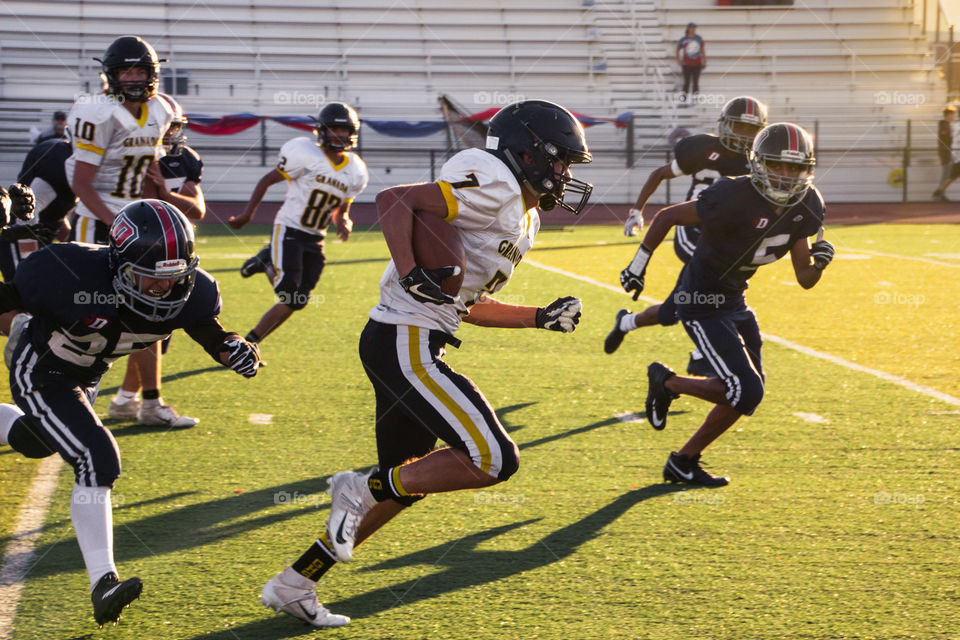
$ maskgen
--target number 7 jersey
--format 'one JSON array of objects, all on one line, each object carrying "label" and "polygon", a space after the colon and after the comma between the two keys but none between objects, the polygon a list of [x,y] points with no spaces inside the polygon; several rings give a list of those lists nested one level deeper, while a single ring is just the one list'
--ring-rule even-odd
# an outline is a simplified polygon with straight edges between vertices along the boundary
[{"label": "number 7 jersey", "polygon": [[[76,161],[97,165],[98,169],[93,179],[93,187],[110,209],[116,214],[125,205],[141,197],[141,186],[147,169],[153,160],[163,156],[162,138],[172,119],[172,113],[164,101],[154,96],[142,105],[140,118],[133,117],[121,103],[111,96],[101,95],[80,96],[68,115],[68,125],[71,129],[73,152],[64,164],[68,181],[72,185]],[[77,214],[83,217],[98,219],[81,201],[77,206]]]},{"label": "number 7 jersey", "polygon": [[309,137],[297,137],[282,145],[276,170],[287,179],[287,192],[284,202],[275,218],[275,223],[324,237],[332,212],[345,203],[349,203],[366,188],[369,176],[366,166],[359,156],[351,152],[345,152],[343,161],[335,166],[314,139]]}]

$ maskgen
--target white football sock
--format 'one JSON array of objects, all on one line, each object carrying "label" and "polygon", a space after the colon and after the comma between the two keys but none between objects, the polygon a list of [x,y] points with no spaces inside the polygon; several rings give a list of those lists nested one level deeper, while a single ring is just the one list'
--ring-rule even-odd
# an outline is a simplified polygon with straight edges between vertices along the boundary
[{"label": "white football sock", "polygon": [[637,328],[635,324],[635,314],[626,314],[621,318],[619,327],[622,332],[627,332],[631,331]]},{"label": "white football sock", "polygon": [[9,444],[8,436],[13,425],[17,419],[24,415],[22,411],[14,405],[10,404],[0,404],[0,444],[5,445]]},{"label": "white football sock", "polygon": [[71,499],[71,518],[89,577],[91,591],[103,575],[109,572],[117,573],[113,555],[112,509],[109,487],[86,487],[75,484]]},{"label": "white football sock", "polygon": [[129,391],[121,389],[117,394],[115,400],[118,404],[126,404],[127,402],[136,400],[138,395],[138,391]]},{"label": "white football sock", "polygon": [[150,408],[162,405],[162,398],[157,398],[155,399],[144,399],[141,406],[144,408]]},{"label": "white football sock", "polygon": [[695,348],[695,349],[691,354],[691,359],[694,360],[700,360],[704,358],[704,357],[703,353],[698,349],[700,348]]}]

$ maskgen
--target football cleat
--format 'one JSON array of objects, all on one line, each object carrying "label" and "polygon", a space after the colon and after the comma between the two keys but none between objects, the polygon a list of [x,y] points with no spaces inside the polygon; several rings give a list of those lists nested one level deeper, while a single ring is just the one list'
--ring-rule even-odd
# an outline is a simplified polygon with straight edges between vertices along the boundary
[{"label": "football cleat", "polygon": [[663,470],[663,480],[669,482],[690,484],[711,487],[726,486],[729,482],[729,478],[712,475],[702,468],[703,464],[699,453],[692,457],[672,452],[668,458]]},{"label": "football cleat", "polygon": [[646,417],[655,430],[661,430],[665,427],[668,410],[672,400],[680,396],[671,392],[666,388],[665,384],[668,379],[676,375],[674,371],[659,362],[653,362],[648,367],[648,393],[645,404]]},{"label": "football cleat", "polygon": [[240,268],[240,273],[243,278],[248,278],[256,274],[265,272],[266,268],[265,264],[261,260],[258,253],[245,261]]},{"label": "football cleat", "polygon": [[118,398],[114,397],[111,401],[108,408],[108,415],[110,418],[124,420],[136,420],[138,418],[142,403],[139,399],[129,400],[122,402],[118,402]]},{"label": "football cleat", "polygon": [[158,404],[151,406],[141,406],[138,415],[138,423],[145,426],[179,428],[189,428],[195,426],[199,421],[199,419],[185,416],[181,416],[169,405]]},{"label": "football cleat", "polygon": [[626,334],[620,327],[621,321],[624,316],[632,313],[627,309],[622,309],[617,312],[613,329],[606,335],[604,342],[604,349],[605,353],[610,354],[614,353],[620,346]]},{"label": "football cleat", "polygon": [[267,608],[272,608],[278,613],[285,613],[301,620],[315,627],[334,627],[345,626],[351,621],[349,617],[332,613],[318,602],[315,591],[315,584],[289,567],[265,583],[260,596],[260,602]]},{"label": "football cleat", "polygon": [[5,363],[9,370],[11,366],[14,352],[25,328],[32,316],[26,313],[17,313],[12,320],[7,341],[3,353]]},{"label": "football cleat", "polygon": [[142,581],[137,576],[120,582],[116,573],[110,572],[100,578],[91,594],[95,620],[100,627],[109,622],[117,623],[121,616],[122,610],[141,595],[143,587]]},{"label": "football cleat", "polygon": [[332,500],[331,509],[326,525],[326,531],[333,550],[339,561],[346,562],[351,561],[359,525],[367,511],[376,503],[367,485],[367,476],[351,471],[343,471],[335,474],[328,480],[329,486],[327,491]]},{"label": "football cleat", "polygon": [[695,350],[690,356],[686,370],[688,374],[696,376],[707,377],[718,377],[712,366],[699,350]]}]

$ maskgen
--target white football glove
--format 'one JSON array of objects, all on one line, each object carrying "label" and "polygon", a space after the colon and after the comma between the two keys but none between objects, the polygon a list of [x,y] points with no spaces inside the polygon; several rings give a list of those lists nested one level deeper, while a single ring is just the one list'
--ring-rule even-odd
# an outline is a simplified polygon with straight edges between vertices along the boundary
[{"label": "white football glove", "polygon": [[537,328],[568,333],[573,332],[580,320],[582,304],[580,299],[570,296],[566,296],[556,300],[545,307],[538,308],[536,315],[536,324]]},{"label": "white football glove", "polygon": [[628,212],[628,216],[625,222],[623,232],[625,236],[630,237],[637,236],[643,227],[642,211],[632,207]]}]

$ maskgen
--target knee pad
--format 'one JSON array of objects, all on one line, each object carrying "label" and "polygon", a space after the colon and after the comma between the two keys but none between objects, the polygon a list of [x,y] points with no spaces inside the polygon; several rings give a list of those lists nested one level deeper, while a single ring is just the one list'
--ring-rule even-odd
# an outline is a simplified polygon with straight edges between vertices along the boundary
[{"label": "knee pad", "polygon": [[762,381],[759,377],[754,377],[748,380],[741,379],[740,399],[731,406],[744,415],[752,415],[761,402],[764,394],[764,385]]},{"label": "knee pad", "polygon": [[666,301],[661,304],[657,312],[658,324],[662,326],[669,326],[677,324],[679,320],[677,316],[677,309],[676,305],[671,303],[669,305]]},{"label": "knee pad", "polygon": [[28,458],[44,458],[54,454],[55,450],[49,446],[41,428],[33,419],[26,416],[21,416],[13,424],[8,435],[8,442],[12,448]]},{"label": "knee pad", "polygon": [[505,481],[511,477],[519,468],[519,451],[515,444],[511,448],[502,448],[502,461],[500,470],[496,477],[499,481]]},{"label": "knee pad", "polygon": [[301,310],[306,307],[310,297],[310,293],[301,291],[299,282],[285,275],[275,287],[275,292],[278,302],[286,305],[295,311]]}]

